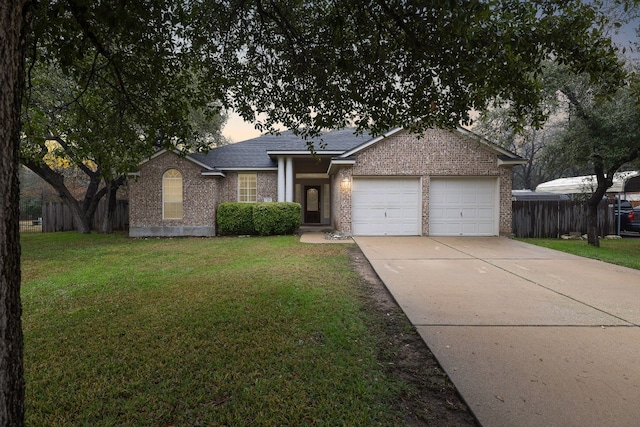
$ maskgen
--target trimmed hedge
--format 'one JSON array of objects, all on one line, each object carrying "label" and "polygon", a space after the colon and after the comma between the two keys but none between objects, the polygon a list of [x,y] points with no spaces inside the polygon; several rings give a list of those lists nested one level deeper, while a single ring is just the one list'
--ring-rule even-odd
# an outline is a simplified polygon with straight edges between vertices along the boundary
[{"label": "trimmed hedge", "polygon": [[279,202],[275,203],[261,203],[254,205],[253,214],[253,220],[256,232],[261,235],[276,235],[291,234],[297,230],[300,226],[301,205],[297,203],[285,202]]},{"label": "trimmed hedge", "polygon": [[218,227],[218,232],[221,234],[238,235],[252,235],[256,233],[253,221],[253,204],[232,202],[227,202],[219,204],[216,216]]},{"label": "trimmed hedge", "polygon": [[272,235],[293,234],[300,226],[301,205],[297,203],[284,202],[254,203],[225,202],[220,204],[217,211],[218,233],[229,235]]}]

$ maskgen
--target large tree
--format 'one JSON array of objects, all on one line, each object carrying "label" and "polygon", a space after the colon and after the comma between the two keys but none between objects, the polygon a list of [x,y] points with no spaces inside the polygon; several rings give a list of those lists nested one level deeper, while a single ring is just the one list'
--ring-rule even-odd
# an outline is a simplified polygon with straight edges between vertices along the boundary
[{"label": "large tree", "polygon": [[623,166],[637,160],[640,155],[640,88],[637,81],[632,78],[628,84],[619,88],[614,94],[608,97],[603,97],[599,87],[593,85],[585,75],[576,75],[565,69],[560,68],[555,73],[558,97],[566,104],[567,119],[562,132],[549,148],[553,156],[565,163],[589,168],[595,176],[597,184],[595,189],[586,201],[588,208],[588,225],[587,232],[589,245],[599,246],[597,227],[597,208],[608,188],[612,186],[614,175]]},{"label": "large tree", "polygon": [[[117,189],[124,183],[126,172],[134,170],[141,160],[161,148],[179,148],[186,151],[206,149],[221,142],[220,128],[224,121],[218,112],[220,108],[211,94],[200,90],[199,79],[201,75],[193,66],[193,60],[179,29],[184,22],[182,5],[169,2],[40,2],[36,8],[36,23],[28,59],[27,88],[24,108],[21,159],[24,164],[54,187],[60,197],[71,209],[78,232],[90,233],[92,219],[101,198],[106,195],[109,201],[106,218],[100,230],[108,232]],[[45,160],[50,157],[51,141],[57,141],[55,154],[84,174],[88,183],[82,197],[78,198],[66,185],[63,172]]]},{"label": "large tree", "polygon": [[[137,105],[128,103],[121,92],[104,83],[108,78],[95,59],[85,66],[90,77],[81,81],[62,72],[56,59],[51,59],[46,62],[33,57],[34,62],[28,74],[28,87],[23,116],[23,138],[21,144],[21,162],[53,187],[58,195],[69,207],[78,231],[82,233],[91,232],[92,219],[100,201],[105,195],[109,201],[106,215],[100,230],[104,232],[111,232],[111,214],[114,210],[116,192],[125,181],[126,173],[136,168],[140,161],[166,144],[171,135],[164,138],[164,123],[156,123],[155,127],[138,125],[138,120],[148,119],[139,116]],[[191,128],[186,143],[181,140],[176,140],[184,151],[196,148],[204,149],[223,143],[221,128],[225,120],[223,115],[190,107],[190,99],[185,102],[184,115],[189,119],[183,124]],[[69,170],[78,171],[87,183],[81,196],[69,186],[68,174]],[[149,136],[149,131],[155,129],[156,133]]]},{"label": "large tree", "polygon": [[[166,0],[103,1],[61,0],[15,0],[0,2],[0,145],[1,243],[0,321],[0,424],[18,426],[23,424],[22,338],[20,332],[18,212],[18,156],[21,98],[24,87],[24,44],[31,22],[29,11],[32,4],[37,5],[29,52],[58,60],[64,72],[83,83],[98,69],[108,72],[103,83],[121,95],[118,99],[136,107],[137,122],[150,137],[127,142],[144,145],[159,137],[170,147],[188,138],[185,100],[221,99],[250,121],[263,112],[266,118],[257,124],[266,129],[279,122],[304,134],[351,124],[378,133],[397,125],[411,126],[452,125],[468,121],[470,109],[484,109],[496,96],[513,102],[516,119],[541,119],[537,105],[540,99],[539,76],[542,62],[551,56],[608,85],[616,85],[623,76],[610,42],[599,31],[601,17],[594,2],[575,0],[539,0],[527,2],[514,0],[375,0],[313,1],[245,0],[174,2]],[[200,68],[182,68],[178,60],[184,55],[193,55],[190,59],[200,61]],[[163,123],[162,132],[155,125]]]},{"label": "large tree", "polygon": [[26,40],[31,20],[30,2],[25,1],[0,2],[0,426],[22,426],[24,422],[23,338],[21,326],[19,216],[19,187],[18,182],[19,168],[18,155],[20,135],[20,113],[24,81],[24,61],[26,50]]},{"label": "large tree", "polygon": [[470,110],[482,111],[496,99],[511,102],[514,120],[542,121],[540,80],[543,62],[551,57],[614,88],[623,77],[611,41],[600,35],[608,20],[598,9],[598,3],[579,0],[549,0],[523,1],[502,0],[418,1],[395,0],[291,1],[267,0],[221,2],[202,0],[193,5],[193,25],[187,29],[212,84],[222,83],[231,89],[223,93],[226,102],[248,120],[258,120],[258,126],[267,129],[278,123],[306,134],[351,124],[378,134],[398,125],[413,128],[441,125],[450,127],[470,122]]},{"label": "large tree", "polygon": [[486,110],[481,113],[473,128],[474,132],[479,134],[507,149],[518,154],[527,160],[526,164],[513,168],[513,189],[525,189],[534,190],[539,183],[561,177],[567,170],[567,163],[558,162],[553,156],[548,155],[547,145],[553,140],[560,130],[561,117],[558,116],[555,103],[550,103],[545,113],[553,118],[549,119],[540,127],[526,125],[516,128],[512,120],[512,112],[507,105]]}]

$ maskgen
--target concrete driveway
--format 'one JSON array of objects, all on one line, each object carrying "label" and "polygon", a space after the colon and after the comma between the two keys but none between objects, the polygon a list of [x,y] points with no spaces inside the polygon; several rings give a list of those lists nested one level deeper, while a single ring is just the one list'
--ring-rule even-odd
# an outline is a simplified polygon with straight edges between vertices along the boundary
[{"label": "concrete driveway", "polygon": [[639,426],[640,420],[640,271],[582,258],[504,238],[355,237],[356,242],[457,387],[459,391],[483,426]]}]

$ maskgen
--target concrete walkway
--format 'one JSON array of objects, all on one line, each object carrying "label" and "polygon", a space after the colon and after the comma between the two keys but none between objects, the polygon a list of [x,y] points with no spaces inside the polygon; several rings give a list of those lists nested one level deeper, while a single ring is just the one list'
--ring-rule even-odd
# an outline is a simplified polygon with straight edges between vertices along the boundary
[{"label": "concrete walkway", "polygon": [[355,237],[354,239],[436,357],[483,426],[640,426],[640,280],[640,271],[582,258],[502,238]]},{"label": "concrete walkway", "polygon": [[354,243],[353,238],[331,239],[326,239],[326,232],[303,232],[300,237],[300,242],[305,243],[317,244],[336,243]]}]

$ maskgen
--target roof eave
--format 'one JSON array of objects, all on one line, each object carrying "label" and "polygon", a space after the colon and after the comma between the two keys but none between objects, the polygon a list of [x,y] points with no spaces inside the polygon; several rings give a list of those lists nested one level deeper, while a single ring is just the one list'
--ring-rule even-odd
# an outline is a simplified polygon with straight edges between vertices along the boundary
[{"label": "roof eave", "polygon": [[496,153],[500,156],[504,156],[503,162],[507,159],[512,159],[516,161],[522,161],[525,163],[513,163],[516,164],[522,164],[526,163],[526,160],[512,152],[503,148],[492,142],[482,136],[475,133],[465,128],[459,126],[454,130],[459,133],[475,140],[487,148]]},{"label": "roof eave", "polygon": [[328,174],[330,175],[335,174],[340,167],[351,166],[352,166],[356,163],[355,159],[332,159],[328,168],[327,173]]},{"label": "roof eave", "polygon": [[[214,170],[214,168],[199,161],[194,159],[188,154],[184,157],[188,160],[202,167],[207,170]],[[176,154],[178,154],[177,152]]]},{"label": "roof eave", "polygon": [[[275,156],[296,155],[301,155],[310,156],[314,154],[308,150],[270,150],[266,152],[270,156]],[[345,152],[342,150],[332,150],[328,151],[316,150],[315,155],[340,155]]]},{"label": "roof eave", "polygon": [[346,152],[342,153],[340,157],[345,158],[349,157],[384,139],[393,135],[398,132],[399,132],[405,129],[401,127],[398,127],[391,130],[384,134],[374,138]]},{"label": "roof eave", "polygon": [[512,166],[523,165],[527,163],[527,160],[522,158],[511,158],[507,159],[501,158],[499,155],[498,160],[498,166]]},{"label": "roof eave", "polygon": [[[172,152],[180,157],[181,153],[177,150],[173,150],[161,149],[152,155],[146,158],[139,162],[138,166],[141,166],[146,163],[168,152]],[[210,170],[214,170],[210,166],[192,158],[189,154],[185,154],[184,158],[193,163],[205,169]]]},{"label": "roof eave", "polygon": [[226,177],[226,175],[221,171],[217,171],[205,170],[200,172],[202,176],[207,176]]},{"label": "roof eave", "polygon": [[279,169],[276,167],[217,167],[218,170],[223,171],[276,171]]}]

